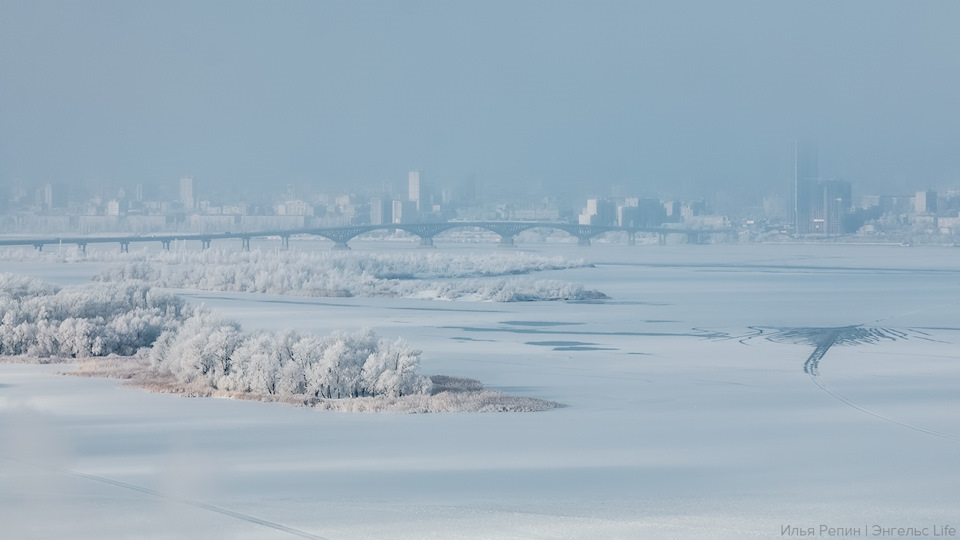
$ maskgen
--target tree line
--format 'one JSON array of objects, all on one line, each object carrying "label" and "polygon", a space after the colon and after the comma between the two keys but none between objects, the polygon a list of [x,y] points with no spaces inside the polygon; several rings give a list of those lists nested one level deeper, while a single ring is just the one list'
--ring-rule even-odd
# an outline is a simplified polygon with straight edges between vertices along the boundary
[{"label": "tree line", "polygon": [[63,359],[115,355],[146,354],[155,369],[171,374],[182,383],[200,383],[219,390],[336,399],[340,398],[385,396],[394,397],[429,393],[432,382],[418,373],[421,352],[401,340],[387,341],[368,331],[356,333],[339,332],[326,336],[291,331],[245,333],[237,322],[221,318],[204,307],[190,308],[177,296],[140,284],[122,283],[63,288],[23,276],[0,274],[0,355]]}]

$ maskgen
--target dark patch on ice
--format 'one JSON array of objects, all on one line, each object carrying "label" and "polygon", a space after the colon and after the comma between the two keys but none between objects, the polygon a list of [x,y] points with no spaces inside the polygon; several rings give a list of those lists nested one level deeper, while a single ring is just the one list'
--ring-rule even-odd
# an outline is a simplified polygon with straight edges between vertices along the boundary
[{"label": "dark patch on ice", "polygon": [[851,325],[838,327],[767,327],[755,326],[749,327],[751,333],[741,336],[732,336],[744,342],[757,338],[763,338],[770,341],[780,343],[805,344],[817,347],[824,345],[829,341],[831,346],[836,345],[856,345],[874,343],[885,341],[896,341],[912,339],[931,341],[939,341],[923,330],[945,330],[938,328],[913,328],[899,329],[884,327],[872,327],[860,325]]},{"label": "dark patch on ice", "polygon": [[619,350],[615,348],[604,347],[582,346],[565,346],[563,347],[557,347],[553,348],[553,351],[563,352],[576,351],[596,351]]},{"label": "dark patch on ice", "polygon": [[[313,305],[340,307],[364,307],[353,304],[348,304],[336,303],[319,300],[293,300],[273,299],[258,297],[259,293],[242,293],[252,295],[254,298],[239,298],[231,296],[217,296],[205,294],[192,294],[184,292],[176,293],[180,296],[202,300],[235,301],[242,301],[247,302],[252,301],[261,303],[276,304]],[[232,291],[231,294],[236,294]]]},{"label": "dark patch on ice", "polygon": [[428,311],[451,312],[485,313],[504,313],[507,311],[501,310],[469,309],[441,308],[421,307],[385,307],[384,309],[402,310],[411,311]]},{"label": "dark patch on ice", "polygon": [[524,334],[570,336],[627,336],[650,337],[691,337],[707,339],[730,339],[730,335],[724,332],[700,329],[693,329],[689,332],[610,332],[588,331],[557,330],[555,331],[527,328],[493,327],[440,326],[441,329],[456,329],[468,332],[500,332]]},{"label": "dark patch on ice", "polygon": [[952,331],[960,331],[960,328],[946,327],[918,327],[915,329],[920,330],[931,330]]},{"label": "dark patch on ice", "polygon": [[836,345],[853,345],[875,343],[884,340],[895,341],[908,339],[909,331],[887,328],[856,326],[828,327],[773,328],[771,332],[763,334],[766,339],[775,342],[813,345],[818,347],[830,342],[829,346]]},{"label": "dark patch on ice", "polygon": [[542,346],[556,347],[565,346],[584,346],[597,345],[596,343],[575,341],[536,341],[534,342],[526,342],[525,344],[529,345]]},{"label": "dark patch on ice", "polygon": [[753,386],[743,383],[735,382],[731,381],[713,380],[705,379],[690,379],[691,381],[708,383],[729,385],[744,386]]},{"label": "dark patch on ice", "polygon": [[710,263],[604,263],[604,266],[627,266],[653,268],[727,269],[742,269],[784,271],[829,271],[879,273],[904,273],[913,275],[919,273],[925,273],[944,274],[957,273],[956,269],[920,268],[905,268],[891,267],[887,268],[846,266],[830,266],[775,264],[732,264]]},{"label": "dark patch on ice", "polygon": [[421,279],[421,278],[410,273],[401,273],[383,272],[381,273],[375,273],[374,276],[379,279],[390,280],[396,280],[400,281],[405,280],[410,280]]},{"label": "dark patch on ice", "polygon": [[500,324],[505,324],[519,326],[550,327],[548,326],[580,325],[585,324],[578,322],[561,322],[539,321],[501,321]]},{"label": "dark patch on ice", "polygon": [[648,356],[652,355],[650,353],[636,352],[629,352],[628,355],[637,355]]},{"label": "dark patch on ice", "polygon": [[277,304],[311,305],[335,307],[356,308],[362,308],[366,309],[372,307],[389,310],[417,311],[455,312],[478,313],[506,313],[506,310],[453,308],[427,307],[406,307],[372,306],[365,304],[347,304],[337,303],[321,300],[317,297],[301,300],[269,299],[253,296],[258,293],[248,293],[254,298],[240,298],[229,296],[216,296],[200,294],[193,294],[178,292],[180,296],[202,300],[213,300],[242,301],[247,302],[251,301],[264,303]]},{"label": "dark patch on ice", "polygon": [[895,341],[912,338],[917,339],[931,340],[926,333],[918,331],[856,325],[836,327],[751,327],[752,334],[741,338],[741,343],[760,337],[776,343],[807,344],[814,347],[814,351],[809,355],[803,366],[804,372],[814,377],[818,375],[820,362],[829,349],[836,345],[856,345],[880,342],[884,340]]},{"label": "dark patch on ice", "polygon": [[636,305],[659,306],[667,306],[672,304],[667,303],[657,302],[633,301],[610,301],[587,299],[589,300],[569,300],[565,303],[572,304],[591,304],[614,305]]},{"label": "dark patch on ice", "polygon": [[529,345],[554,347],[552,351],[558,351],[562,352],[567,351],[591,351],[614,350],[619,350],[615,348],[605,347],[600,347],[597,343],[574,341],[542,341],[538,342],[525,342]]},{"label": "dark patch on ice", "polygon": [[877,343],[883,341],[921,340],[943,343],[923,330],[944,330],[944,328],[932,328],[926,327],[899,329],[884,327],[872,327],[861,325],[851,325],[835,327],[750,327],[751,334],[740,337],[740,343],[745,343],[755,338],[761,338],[777,343],[803,344],[813,346],[814,350],[808,357],[804,364],[804,372],[815,378],[819,375],[820,362],[832,346],[859,345]]},{"label": "dark patch on ice", "polygon": [[673,320],[661,320],[653,319],[651,320],[645,320],[642,322],[649,323],[674,323],[681,322],[683,321]]},{"label": "dark patch on ice", "polygon": [[495,342],[495,340],[479,339],[472,338],[468,337],[456,336],[449,339],[458,341],[467,342]]},{"label": "dark patch on ice", "polygon": [[441,392],[454,392],[477,391],[483,389],[483,385],[480,381],[473,379],[449,376],[441,375],[432,375],[430,378],[433,385],[430,392],[435,395]]},{"label": "dark patch on ice", "polygon": [[534,393],[538,391],[542,391],[544,389],[541,387],[525,386],[489,386],[488,388],[505,393],[528,394]]}]

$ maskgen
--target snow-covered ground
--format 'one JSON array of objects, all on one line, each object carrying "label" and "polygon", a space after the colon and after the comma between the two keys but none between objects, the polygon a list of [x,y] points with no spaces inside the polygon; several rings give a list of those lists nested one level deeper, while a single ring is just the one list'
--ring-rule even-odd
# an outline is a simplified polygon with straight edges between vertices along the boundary
[{"label": "snow-covered ground", "polygon": [[[272,404],[151,394],[107,380],[56,376],[61,367],[0,364],[0,524],[10,538],[384,538],[781,538],[784,527],[859,527],[862,536],[873,536],[874,526],[926,528],[946,524],[959,529],[960,375],[960,253],[954,248],[819,245],[677,246],[596,245],[585,249],[567,245],[522,245],[540,254],[585,257],[597,267],[542,272],[543,277],[581,283],[612,297],[600,303],[500,303],[382,298],[299,298],[241,293],[192,292],[187,298],[240,321],[246,329],[292,329],[317,332],[368,327],[387,338],[403,337],[423,352],[421,371],[474,378],[499,391],[563,402],[567,407],[542,413],[401,415],[329,413]],[[77,283],[104,269],[103,263],[40,264],[27,258],[0,263],[0,272],[23,272],[59,283]],[[804,364],[830,331],[813,329],[851,325],[878,328],[876,340],[855,344],[840,339],[820,358],[818,375],[804,373]],[[803,339],[765,339],[785,328],[799,328]],[[493,246],[440,245],[440,250],[495,250]],[[405,248],[357,242],[354,250]]]}]

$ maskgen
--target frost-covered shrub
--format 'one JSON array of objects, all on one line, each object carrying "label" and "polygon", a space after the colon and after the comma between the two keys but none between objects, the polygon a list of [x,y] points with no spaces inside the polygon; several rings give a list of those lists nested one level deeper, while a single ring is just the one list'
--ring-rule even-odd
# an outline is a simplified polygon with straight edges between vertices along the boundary
[{"label": "frost-covered shrub", "polygon": [[586,290],[580,285],[558,281],[540,282],[525,278],[502,278],[526,273],[587,266],[585,261],[518,253],[458,254],[430,253],[343,253],[333,252],[311,253],[285,252],[278,253],[209,250],[201,252],[180,252],[145,255],[143,261],[126,263],[103,272],[94,278],[101,281],[135,280],[163,287],[313,296],[374,296],[453,299],[464,298],[489,301],[549,300],[579,300],[604,296],[599,292]]},{"label": "frost-covered shrub", "polygon": [[64,289],[35,279],[7,274],[0,274],[0,355],[60,356],[68,357],[104,356],[110,354],[131,355],[141,348],[150,346],[162,332],[179,324],[183,303],[178,297],[142,285],[124,284],[103,284]]},{"label": "frost-covered shrub", "polygon": [[182,299],[138,284],[102,284],[62,289],[27,277],[0,274],[0,355],[73,358],[114,354],[128,356],[149,347],[148,356],[156,368],[168,372],[182,383],[201,383],[215,389],[252,393],[332,398],[388,396],[395,397],[425,393],[431,388],[430,380],[417,374],[421,353],[401,341],[387,342],[369,331],[355,334],[338,332],[326,337],[292,332],[245,334],[238,323],[220,317],[201,307],[186,311]]},{"label": "frost-covered shrub", "polygon": [[421,353],[402,340],[387,341],[368,331],[356,333],[338,332],[326,337],[289,331],[244,333],[238,323],[219,317],[202,306],[188,311],[180,298],[142,285],[122,284],[62,288],[26,277],[0,274],[0,355],[73,358],[115,355],[100,372],[161,382],[171,391],[194,392],[199,388],[235,397],[242,396],[301,402],[329,410],[386,411],[403,412],[541,410],[558,406],[550,402],[510,397],[484,390],[478,382],[446,377],[429,378],[418,374]]},{"label": "frost-covered shrub", "polygon": [[150,353],[150,358],[156,368],[168,371],[183,383],[201,382],[215,389],[250,393],[303,396],[321,398],[347,398],[381,396],[394,397],[426,393],[430,388],[430,380],[417,374],[421,352],[411,348],[402,340],[391,342],[381,339],[370,331],[354,334],[338,332],[326,337],[292,332],[243,334],[237,323],[224,320],[199,307],[181,326],[160,336]]}]

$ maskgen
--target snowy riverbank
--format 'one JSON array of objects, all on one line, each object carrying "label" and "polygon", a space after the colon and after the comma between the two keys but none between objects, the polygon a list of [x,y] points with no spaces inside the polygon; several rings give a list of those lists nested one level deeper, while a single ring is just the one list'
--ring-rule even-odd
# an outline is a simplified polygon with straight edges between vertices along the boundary
[{"label": "snowy riverbank", "polygon": [[[634,251],[597,245],[588,249],[595,267],[545,271],[544,276],[601,288],[613,298],[605,303],[447,303],[401,298],[297,298],[245,293],[196,293],[188,298],[255,330],[329,331],[367,326],[383,336],[402,337],[422,349],[421,371],[481,380],[489,389],[563,403],[568,407],[532,414],[355,415],[236,400],[186,399],[119,386],[115,380],[57,376],[52,366],[0,365],[0,453],[23,461],[0,460],[0,518],[17,536],[134,537],[292,538],[281,526],[329,539],[392,538],[780,538],[782,527],[908,527],[956,524],[960,497],[955,485],[960,374],[959,269],[951,250],[874,246],[637,246]],[[800,330],[775,341],[756,336],[756,329],[823,329],[858,325],[906,333],[906,339],[854,339],[832,345],[818,363],[818,385],[803,369],[825,332]],[[543,249],[545,255],[577,253],[576,248]],[[59,267],[50,274],[72,280]]]}]

